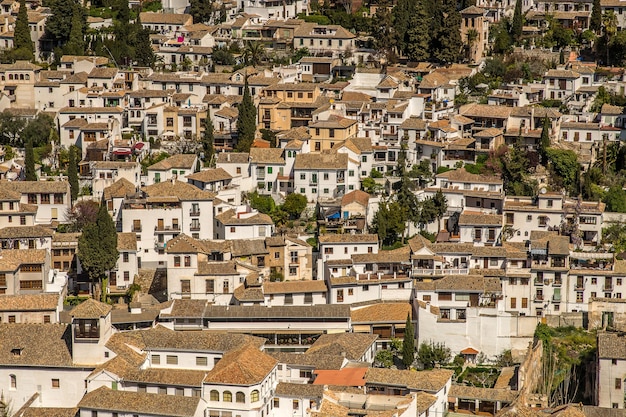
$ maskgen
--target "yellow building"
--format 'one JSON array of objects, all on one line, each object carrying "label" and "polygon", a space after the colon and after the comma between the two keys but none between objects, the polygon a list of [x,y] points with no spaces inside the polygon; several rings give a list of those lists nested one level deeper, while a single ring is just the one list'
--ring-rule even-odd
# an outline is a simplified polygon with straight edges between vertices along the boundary
[{"label": "yellow building", "polygon": [[342,142],[349,138],[356,137],[358,130],[358,126],[357,121],[339,116],[332,115],[326,120],[320,120],[309,125],[309,132],[311,139],[312,146],[311,150],[317,152],[332,149],[335,144]]},{"label": "yellow building", "polygon": [[184,137],[190,139],[199,137],[203,130],[203,121],[206,116],[206,110],[203,110],[195,108],[184,108],[169,106],[164,108],[163,113],[164,127],[162,132],[170,132],[177,136]]},{"label": "yellow building", "polygon": [[258,125],[259,129],[269,129],[275,131],[281,131],[288,130],[294,127],[307,126],[312,119],[312,113],[317,109],[328,101],[320,93],[319,85],[311,83],[299,83],[295,84],[275,84],[264,89],[261,96],[258,108]]}]

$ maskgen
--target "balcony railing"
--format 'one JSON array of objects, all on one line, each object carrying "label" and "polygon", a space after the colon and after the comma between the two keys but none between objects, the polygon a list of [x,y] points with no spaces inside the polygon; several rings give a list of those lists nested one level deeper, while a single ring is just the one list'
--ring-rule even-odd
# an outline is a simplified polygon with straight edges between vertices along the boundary
[{"label": "balcony railing", "polygon": [[164,249],[166,248],[167,242],[155,242],[155,250]]},{"label": "balcony railing", "polygon": [[543,302],[544,300],[544,296],[542,295],[535,295],[534,300],[534,302]]},{"label": "balcony railing", "polygon": [[561,295],[553,295],[552,300],[554,302],[561,302]]},{"label": "balcony railing", "polygon": [[413,268],[412,271],[413,275],[463,275],[468,274],[469,270],[466,268],[448,269],[450,268],[444,269],[420,268]]},{"label": "balcony railing", "polygon": [[133,226],[132,228],[132,232],[142,232],[142,226]]},{"label": "balcony railing", "polygon": [[190,216],[200,216],[200,209],[190,209]]},{"label": "balcony railing", "polygon": [[190,230],[193,231],[199,231],[201,227],[200,224],[191,224],[190,226]]},{"label": "balcony railing", "polygon": [[603,287],[603,291],[613,291],[613,289],[614,289],[612,284],[605,284]]},{"label": "balcony railing", "polygon": [[553,286],[561,286],[562,284],[562,280],[558,279],[560,280],[556,280],[553,282]]},{"label": "balcony railing", "polygon": [[171,226],[155,226],[155,232],[165,232],[180,231],[180,226],[178,225],[173,225]]}]

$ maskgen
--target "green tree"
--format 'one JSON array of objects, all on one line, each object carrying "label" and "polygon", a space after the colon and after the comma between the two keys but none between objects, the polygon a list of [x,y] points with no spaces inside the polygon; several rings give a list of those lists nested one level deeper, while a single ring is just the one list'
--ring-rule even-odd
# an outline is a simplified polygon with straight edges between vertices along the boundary
[{"label": "green tree", "polygon": [[16,117],[8,110],[0,111],[0,144],[10,144],[14,146],[18,146],[21,145],[21,134],[27,123],[22,118]]},{"label": "green tree", "polygon": [[626,213],[626,191],[624,191],[620,185],[615,185],[611,187],[606,193],[603,200],[606,205],[607,211],[611,212],[615,212]]},{"label": "green tree", "polygon": [[84,31],[83,12],[82,7],[76,6],[73,12],[71,22],[69,38],[63,49],[65,55],[78,55],[80,56],[85,54]]},{"label": "green tree", "polygon": [[263,195],[259,195],[255,190],[254,192],[248,194],[248,200],[252,208],[262,213],[270,215],[276,209],[275,203],[272,197]]},{"label": "green tree", "polygon": [[551,175],[551,179],[556,186],[564,189],[571,195],[577,195],[579,191],[579,176],[581,168],[576,153],[570,150],[564,150],[548,148],[547,153],[549,164],[549,168]]},{"label": "green tree", "polygon": [[377,194],[382,188],[382,186],[377,183],[374,179],[370,177],[366,177],[361,181],[362,190],[368,193],[369,194]]},{"label": "green tree", "polygon": [[620,222],[616,223],[613,223],[609,226],[602,229],[602,242],[611,245],[615,253],[623,253],[626,249],[626,224]]},{"label": "green tree", "polygon": [[410,19],[416,8],[418,1],[416,0],[398,0],[393,8],[391,12],[391,16],[393,24],[396,45],[398,54],[405,56],[407,55],[408,44],[407,39],[407,34],[410,28]]},{"label": "green tree", "polygon": [[138,16],[134,26],[135,34],[135,49],[134,58],[138,66],[153,67],[157,58],[154,52],[150,38],[150,30],[143,27]]},{"label": "green tree", "polygon": [[27,141],[25,148],[25,181],[36,181],[37,177],[35,169],[35,160],[33,146],[32,141]]},{"label": "green tree", "polygon": [[617,23],[618,25],[617,17],[612,9],[608,9],[610,10],[605,11],[602,17],[602,23],[604,30],[604,37],[606,48],[606,60],[605,64],[607,65],[611,62],[609,58],[609,54],[611,42],[617,31]]},{"label": "green tree", "polygon": [[78,166],[77,162],[76,147],[71,146],[69,150],[69,159],[67,171],[69,184],[70,184],[71,196],[72,201],[76,201],[79,193]]},{"label": "green tree", "polygon": [[410,314],[408,312],[405,327],[405,333],[402,345],[402,361],[404,365],[407,369],[411,366],[415,359],[415,340],[414,335],[413,324],[411,320]]},{"label": "green tree", "polygon": [[541,158],[541,162],[544,166],[547,165],[548,160],[547,151],[551,145],[550,134],[551,124],[550,120],[547,116],[543,118],[542,126],[542,130],[539,144],[538,148],[539,154]]},{"label": "green tree", "polygon": [[95,223],[91,223],[84,227],[83,232],[79,239],[78,246],[78,255],[82,266],[85,270],[90,278],[93,285],[98,279],[101,284],[102,301],[106,302],[106,274],[116,265],[119,255],[117,248],[117,234],[115,224],[108,212],[105,206],[100,206]]},{"label": "green tree", "polygon": [[388,0],[382,0],[378,2],[378,6],[375,14],[372,20],[372,35],[374,39],[374,46],[377,51],[383,55],[388,62],[392,62],[395,61],[394,51],[396,48],[396,38],[394,32],[393,18],[390,10],[390,6]]},{"label": "green tree", "polygon": [[461,17],[460,13],[456,8],[456,1],[452,0],[438,0],[435,7],[436,14],[433,17],[435,30],[436,29],[431,47],[432,58],[437,62],[446,64],[458,62],[461,54],[462,46],[462,40],[460,35]]},{"label": "green tree", "polygon": [[435,217],[438,222],[438,230],[441,230],[441,226],[440,222],[442,217],[446,214],[448,206],[447,205],[447,199],[440,188],[432,198],[432,202],[434,210]]},{"label": "green tree", "polygon": [[304,195],[296,193],[292,193],[287,195],[283,204],[282,205],[282,209],[293,219],[299,218],[307,206],[307,199]]},{"label": "green tree", "polygon": [[210,0],[190,0],[189,13],[192,15],[194,23],[210,23],[214,12],[214,2]]},{"label": "green tree", "polygon": [[527,176],[530,168],[530,164],[525,152],[521,148],[520,144],[517,144],[507,149],[506,153],[502,156],[502,160],[500,165],[502,170],[501,174],[505,191],[507,195],[526,196],[530,196],[535,195],[535,190],[532,182],[528,180]]},{"label": "green tree", "polygon": [[[51,14],[46,20],[45,37],[52,42],[53,47],[65,46],[69,39],[75,10],[82,10],[82,1],[76,0],[49,0],[48,4]],[[82,20],[85,27],[86,25],[86,16],[83,12]],[[55,51],[56,60],[60,57]]]},{"label": "green tree", "polygon": [[210,111],[207,111],[207,115],[203,122],[202,145],[204,156],[205,164],[209,166],[213,166],[214,148],[214,126],[210,115]]},{"label": "green tree", "polygon": [[237,131],[238,135],[236,150],[239,152],[249,152],[251,146],[255,138],[256,126],[256,108],[253,102],[248,85],[247,77],[246,77],[242,101],[238,107]]},{"label": "green tree", "polygon": [[593,0],[592,12],[590,19],[590,29],[598,35],[602,27],[602,15],[601,0]]},{"label": "green tree", "polygon": [[452,358],[450,349],[443,343],[426,342],[422,342],[419,347],[417,356],[420,363],[421,362],[426,369],[433,369],[437,364],[444,365],[448,364]]},{"label": "green tree", "polygon": [[391,368],[394,364],[394,354],[390,351],[385,349],[377,352],[375,358],[375,362],[384,368]]},{"label": "green tree", "polygon": [[522,12],[522,0],[516,0],[513,18],[511,26],[511,34],[515,41],[519,42],[522,34],[523,24],[523,20],[524,18]]},{"label": "green tree", "polygon": [[384,245],[390,246],[399,241],[406,229],[406,208],[404,207],[396,201],[392,202],[385,201],[381,201],[372,221],[370,228],[372,232],[377,234],[380,242]]},{"label": "green tree", "polygon": [[431,20],[423,1],[417,0],[415,6],[409,15],[408,24],[408,28],[405,37],[406,38],[404,51],[408,59],[415,62],[426,61],[430,58],[430,40],[431,42],[430,30]]},{"label": "green tree", "polygon": [[258,66],[265,57],[265,49],[264,45],[260,42],[254,41],[247,41],[243,53],[245,63],[254,67]]},{"label": "green tree", "polygon": [[20,141],[25,143],[30,141],[34,147],[38,147],[46,145],[49,143],[50,131],[55,128],[54,120],[47,114],[43,113],[39,113],[35,118],[26,124],[20,135]]},{"label": "green tree", "polygon": [[14,48],[12,52],[12,57],[17,60],[34,60],[34,46],[31,39],[29,23],[28,24],[27,6],[25,0],[20,0],[20,6],[15,24],[14,33]]}]

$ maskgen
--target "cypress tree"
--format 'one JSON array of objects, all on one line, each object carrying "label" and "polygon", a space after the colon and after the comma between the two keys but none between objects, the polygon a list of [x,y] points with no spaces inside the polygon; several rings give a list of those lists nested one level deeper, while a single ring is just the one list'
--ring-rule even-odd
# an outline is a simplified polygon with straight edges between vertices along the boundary
[{"label": "cypress tree", "polygon": [[420,0],[416,2],[414,10],[411,13],[409,20],[409,28],[406,35],[406,55],[410,61],[419,62],[428,60],[430,56],[429,46],[431,38],[430,31],[431,20],[427,10],[423,2]]},{"label": "cypress tree", "polygon": [[602,27],[602,17],[601,0],[593,0],[592,12],[590,18],[590,29],[597,34],[599,34]]},{"label": "cypress tree", "polygon": [[256,126],[256,110],[249,90],[247,78],[246,76],[242,101],[238,108],[239,112],[237,122],[237,128],[238,138],[236,148],[237,151],[242,152],[249,152],[251,146],[255,138]]},{"label": "cypress tree", "polygon": [[211,119],[210,112],[211,111],[207,111],[207,115],[205,119],[203,124],[204,130],[202,136],[202,143],[205,161],[205,165],[211,166],[214,153],[214,126]]},{"label": "cypress tree", "polygon": [[543,124],[539,146],[539,153],[541,158],[541,162],[544,166],[548,163],[548,158],[547,151],[551,144],[550,137],[550,133],[549,131],[551,126],[549,118],[546,116],[543,120]]},{"label": "cypress tree", "polygon": [[434,27],[438,29],[435,35],[432,49],[433,59],[441,63],[453,63],[458,61],[461,54],[462,42],[460,34],[461,16],[456,7],[456,2],[453,0],[444,0],[438,3],[435,8],[436,16],[434,16]]},{"label": "cypress tree", "polygon": [[149,29],[143,27],[138,16],[135,26],[135,49],[134,58],[137,63],[137,65],[147,67],[152,67],[156,61],[156,56],[152,48]]},{"label": "cypress tree", "polygon": [[85,54],[85,47],[83,29],[84,28],[82,7],[76,5],[73,11],[70,29],[69,39],[63,50],[65,55],[78,55],[80,56]]},{"label": "cypress tree", "polygon": [[21,60],[34,60],[34,47],[31,38],[27,12],[27,8],[25,0],[20,0],[20,6],[15,25],[14,36],[14,43],[13,58]]},{"label": "cypress tree", "polygon": [[25,146],[25,181],[37,181],[37,176],[35,170],[35,164],[34,151],[32,141],[29,140]]},{"label": "cypress tree", "polygon": [[[102,283],[106,283],[106,274],[110,270],[114,267],[118,259],[119,255],[117,248],[117,233],[115,225],[105,206],[100,206],[95,223],[91,223],[84,227],[83,232],[79,239],[78,246],[78,255],[82,265],[88,274],[93,284],[98,279]],[[106,302],[106,284],[102,285],[102,300]]]},{"label": "cypress tree", "polygon": [[409,313],[407,316],[405,327],[405,332],[402,347],[402,361],[406,368],[409,368],[415,359],[415,343],[413,325]]},{"label": "cypress tree", "polygon": [[515,41],[519,41],[522,34],[523,27],[522,4],[521,0],[516,0],[515,8],[514,10],[514,14],[511,27],[511,34]]},{"label": "cypress tree", "polygon": [[73,146],[71,146],[69,152],[68,175],[68,179],[70,186],[71,193],[71,197],[72,201],[76,200],[78,196],[79,190],[78,171],[77,166],[76,148]]},{"label": "cypress tree", "polygon": [[403,55],[407,55],[407,50],[409,45],[407,37],[409,30],[411,27],[411,18],[417,6],[417,0],[399,0],[392,10],[392,16],[395,39],[398,54]]},{"label": "cypress tree", "polygon": [[[50,0],[48,4],[50,8],[51,14],[46,21],[46,38],[52,41],[54,47],[65,45],[69,39],[73,20],[75,12],[77,9],[82,11],[82,2],[77,0]],[[81,13],[81,17],[83,28],[86,24],[86,15]]]}]

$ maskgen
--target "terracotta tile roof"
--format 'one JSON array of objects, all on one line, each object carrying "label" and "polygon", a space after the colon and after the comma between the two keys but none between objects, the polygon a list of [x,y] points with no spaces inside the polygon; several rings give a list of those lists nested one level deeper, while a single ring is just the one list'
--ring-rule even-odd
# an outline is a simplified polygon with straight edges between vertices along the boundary
[{"label": "terracotta tile roof", "polygon": [[211,193],[207,191],[203,191],[188,183],[176,180],[171,181],[166,181],[144,187],[142,189],[148,197],[175,197],[182,201],[207,201],[215,199],[215,194]]},{"label": "terracotta tile roof", "polygon": [[152,165],[147,168],[149,170],[158,170],[160,171],[172,169],[187,169],[194,170],[197,157],[195,154],[177,154],[171,156]]},{"label": "terracotta tile roof", "polygon": [[408,241],[409,246],[412,252],[417,252],[422,249],[430,247],[432,243],[427,239],[419,234],[418,234],[412,238]]},{"label": "terracotta tile roof", "polygon": [[624,109],[620,106],[616,106],[607,103],[603,104],[600,112],[601,114],[610,115],[620,115],[624,113]]},{"label": "terracotta tile roof", "polygon": [[339,355],[329,354],[331,355],[325,354],[312,353],[306,354],[287,352],[273,352],[269,354],[274,357],[279,363],[283,364],[308,367],[316,369],[333,369],[337,370],[342,368],[345,360],[345,358]]},{"label": "terracotta tile roof", "polygon": [[325,128],[344,129],[354,125],[358,122],[355,120],[342,117],[340,116],[332,115],[326,120],[319,120],[315,122],[309,124],[309,128]]},{"label": "terracotta tile roof", "polygon": [[449,84],[450,79],[443,74],[436,72],[431,72],[433,73],[426,74],[423,78],[419,85],[419,88],[433,89],[441,86]]},{"label": "terracotta tile roof", "polygon": [[30,294],[8,295],[0,295],[0,311],[45,311],[56,310],[59,305],[59,294],[42,293],[40,294]]},{"label": "terracotta tile roof", "polygon": [[224,253],[231,251],[231,243],[227,241],[201,240],[193,238],[182,233],[167,242],[167,253],[205,253],[209,254],[213,252]]},{"label": "terracotta tile roof", "polygon": [[347,305],[323,305],[301,306],[273,306],[270,308],[263,306],[225,306],[207,305],[204,313],[206,318],[252,319],[257,318],[291,318],[295,320],[299,320],[304,317],[315,318],[335,318],[348,319],[350,316],[350,307]]},{"label": "terracotta tile roof", "polygon": [[267,295],[276,294],[287,294],[315,292],[326,292],[327,289],[325,281],[319,280],[302,280],[298,281],[270,282],[263,282],[263,293]]},{"label": "terracotta tile roof", "polygon": [[163,395],[130,391],[112,390],[105,387],[101,387],[84,395],[78,405],[79,409],[95,410],[99,410],[107,412],[138,413],[152,415],[167,415],[173,417],[192,417],[196,416],[201,399],[200,397],[194,397]]},{"label": "terracotta tile roof", "polygon": [[260,351],[257,346],[245,345],[227,352],[207,375],[204,381],[207,384],[221,384],[252,385],[261,383],[275,367],[277,363],[276,359],[267,354]]},{"label": "terracotta tile roof", "polygon": [[351,256],[352,260],[354,264],[361,263],[410,263],[410,247],[408,246],[403,247],[391,250],[382,250],[375,254],[356,254]]},{"label": "terracotta tile roof", "polygon": [[499,401],[507,403],[513,402],[518,397],[518,392],[506,389],[501,389],[483,388],[458,385],[452,385],[448,396],[460,399],[477,399],[483,401]]},{"label": "terracotta tile roof", "polygon": [[472,103],[467,105],[462,106],[459,110],[460,114],[466,117],[473,118],[471,119],[478,117],[507,119],[510,115],[513,109],[512,107],[500,106],[494,106],[483,104]]},{"label": "terracotta tile roof", "polygon": [[237,215],[233,209],[230,209],[220,214],[215,216],[215,219],[224,225],[272,225],[274,224],[270,216],[263,213],[257,213],[253,215],[245,216]]},{"label": "terracotta tile roof", "polygon": [[117,68],[99,67],[100,68],[95,68],[91,70],[91,71],[88,75],[89,78],[94,78],[105,79],[114,78],[118,73],[118,72]]},{"label": "terracotta tile roof", "polygon": [[437,398],[436,396],[423,392],[418,392],[414,395],[416,395],[416,406],[419,415],[425,412],[436,402]]},{"label": "terracotta tile roof", "polygon": [[352,203],[356,202],[365,207],[368,207],[370,196],[369,194],[363,191],[359,190],[355,190],[348,193],[343,196],[341,200],[341,206],[345,206]]},{"label": "terracotta tile roof", "polygon": [[460,291],[484,293],[498,293],[502,292],[501,280],[497,278],[486,278],[481,275],[451,275],[429,282],[416,282],[415,284],[417,291],[433,291],[437,292]]},{"label": "terracotta tile roof", "polygon": [[269,252],[265,244],[266,240],[262,238],[260,239],[235,239],[230,241],[231,245],[231,251],[233,257],[240,257],[253,255],[268,254]]},{"label": "terracotta tile roof", "polygon": [[501,226],[503,221],[502,215],[498,215],[477,213],[470,212],[464,211],[459,217],[458,223],[460,226],[467,225],[471,226],[474,225],[499,226]]},{"label": "terracotta tile roof", "polygon": [[284,150],[280,148],[251,148],[249,153],[250,157],[251,163],[262,164],[284,164],[285,161],[282,155]]},{"label": "terracotta tile roof", "polygon": [[53,230],[39,225],[33,226],[27,226],[5,227],[0,229],[0,239],[8,239],[29,238],[52,237],[54,233]]},{"label": "terracotta tile roof", "polygon": [[559,111],[553,108],[527,106],[517,107],[512,108],[510,116],[521,117],[529,117],[533,116],[537,118],[542,118],[547,117],[555,119],[559,118],[563,115]]},{"label": "terracotta tile roof", "polygon": [[250,157],[249,153],[222,152],[218,154],[217,160],[217,164],[225,164],[229,163],[240,164],[245,164],[249,162]]},{"label": "terracotta tile roof", "polygon": [[265,339],[248,335],[232,333],[219,333],[207,331],[197,331],[183,332],[171,330],[159,325],[150,329],[137,331],[137,334],[141,339],[143,343],[142,349],[151,351],[160,350],[194,351],[203,352],[207,351],[218,352],[224,352],[244,346],[253,346],[257,348],[261,347]]},{"label": "terracotta tile roof", "polygon": [[[129,169],[135,169],[139,168],[139,163],[135,162],[111,161],[97,161],[92,164],[92,169],[97,170],[108,170]],[[122,177],[116,183],[122,180],[124,180],[130,183],[131,182]]]},{"label": "terracotta tile roof", "polygon": [[64,243],[68,243],[77,244],[81,234],[80,232],[74,233],[60,233],[58,232],[53,235],[52,244],[53,247],[57,245],[54,244]]},{"label": "terracotta tile roof", "polygon": [[319,399],[323,398],[324,388],[323,386],[310,384],[301,384],[293,383],[279,382],[275,390],[275,395],[281,397],[307,398],[314,399]]},{"label": "terracotta tile roof", "polygon": [[188,14],[162,13],[148,12],[140,12],[140,19],[142,24],[164,24],[187,25],[194,21],[193,20],[192,16]]},{"label": "terracotta tile roof", "polygon": [[31,366],[72,367],[73,363],[70,349],[71,331],[69,325],[53,324],[11,323],[13,324],[0,324],[0,365]]},{"label": "terracotta tile roof", "polygon": [[314,370],[315,378],[313,384],[320,386],[328,385],[352,387],[361,387],[365,386],[365,380],[364,378],[367,368],[363,367],[346,367],[339,370]]},{"label": "terracotta tile roof", "polygon": [[580,77],[580,74],[571,70],[567,70],[551,69],[546,72],[545,77],[546,78],[566,78],[575,79]]},{"label": "terracotta tile roof", "polygon": [[6,250],[2,250],[2,256],[0,259],[0,271],[8,271],[12,272],[18,269],[23,264],[42,264],[46,261],[47,251],[46,249],[8,249]]},{"label": "terracotta tile roof", "polygon": [[206,169],[190,175],[186,177],[188,180],[192,180],[201,182],[205,183],[209,183],[227,180],[234,178],[222,168],[215,168],[213,169]]},{"label": "terracotta tile roof", "polygon": [[203,276],[215,275],[216,276],[228,276],[237,275],[241,274],[237,270],[235,261],[225,261],[221,262],[213,261],[211,262],[199,262],[196,275]]},{"label": "terracotta tile roof", "polygon": [[435,393],[443,389],[443,388],[451,378],[454,372],[450,370],[440,369],[426,371],[396,370],[381,368],[369,368],[365,376],[366,384],[371,385],[383,385],[404,386],[411,390],[425,391]]},{"label": "terracotta tile roof", "polygon": [[503,134],[503,133],[502,129],[494,128],[488,128],[480,131],[474,134],[473,136],[477,138],[491,138],[499,136]]},{"label": "terracotta tile roof", "polygon": [[177,299],[173,301],[171,311],[168,315],[168,317],[203,317],[205,308],[209,301],[206,300]]},{"label": "terracotta tile roof", "polygon": [[319,242],[323,244],[342,243],[378,243],[378,235],[372,234],[325,234],[318,237]]},{"label": "terracotta tile roof", "polygon": [[400,126],[400,129],[414,130],[418,130],[425,131],[427,126],[426,125],[426,121],[421,119],[421,118],[413,116],[410,117],[405,119]]},{"label": "terracotta tile roof", "polygon": [[108,305],[90,298],[73,308],[70,312],[71,317],[81,319],[97,319],[105,316],[110,313],[112,307]]},{"label": "terracotta tile roof", "polygon": [[360,361],[362,357],[371,347],[377,341],[378,335],[362,333],[340,333],[336,334],[322,334],[316,341],[305,353],[305,355],[313,353],[331,355],[345,356],[348,360]]},{"label": "terracotta tile roof", "polygon": [[5,188],[24,194],[31,193],[69,193],[69,182],[65,181],[17,181],[9,182],[4,180],[0,182],[0,189]]},{"label": "terracotta tile roof", "polygon": [[29,407],[22,412],[19,417],[76,417],[78,414],[78,408],[60,408],[38,407]]},{"label": "terracotta tile roof", "polygon": [[243,285],[238,286],[233,292],[233,297],[239,301],[247,301],[251,302],[253,301],[260,302],[264,301],[264,295],[262,289],[259,287],[247,287]]},{"label": "terracotta tile roof", "polygon": [[118,233],[117,249],[120,251],[137,251],[137,237],[136,233],[132,232],[128,232],[126,233]]},{"label": "terracotta tile roof", "polygon": [[352,324],[359,323],[405,323],[406,321],[407,315],[411,316],[411,305],[408,303],[379,303],[363,307],[359,307],[352,310],[351,314]]},{"label": "terracotta tile roof", "polygon": [[603,359],[626,359],[626,337],[622,334],[610,332],[598,332],[598,358]]},{"label": "terracotta tile roof", "polygon": [[450,181],[457,182],[473,183],[482,184],[503,184],[502,179],[496,176],[491,176],[474,174],[470,173],[463,168],[458,168],[458,169],[447,171],[443,173],[436,175],[437,178],[445,178]]},{"label": "terracotta tile roof", "polygon": [[125,198],[132,195],[136,192],[136,186],[125,178],[122,177],[114,183],[103,190],[103,197],[106,202],[115,198]]},{"label": "terracotta tile roof", "polygon": [[482,8],[475,6],[470,6],[460,11],[461,14],[472,15],[484,15],[486,11]]}]

